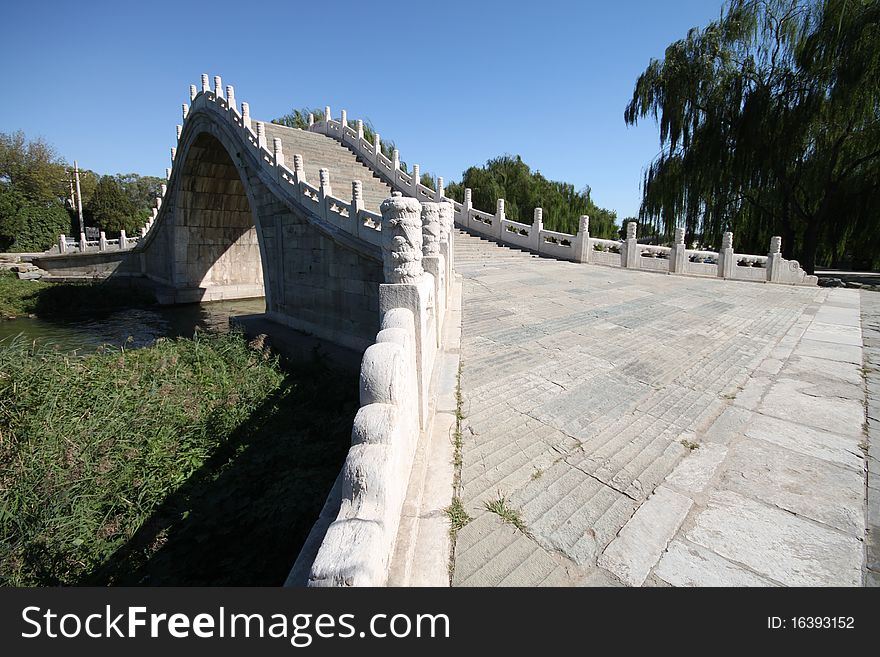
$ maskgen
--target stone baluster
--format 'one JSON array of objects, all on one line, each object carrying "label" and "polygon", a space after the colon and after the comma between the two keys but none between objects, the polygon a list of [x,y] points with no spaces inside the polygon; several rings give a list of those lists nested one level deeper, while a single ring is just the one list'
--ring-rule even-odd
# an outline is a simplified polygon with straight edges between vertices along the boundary
[{"label": "stone baluster", "polygon": [[119,243],[119,249],[123,250],[128,248],[128,244],[126,232],[125,230],[120,230]]},{"label": "stone baluster", "polygon": [[681,274],[685,273],[687,260],[685,242],[685,228],[677,227],[674,232],[674,243],[671,250],[670,256],[669,271],[672,273],[677,273]]},{"label": "stone baluster", "polygon": [[107,241],[105,231],[100,231],[99,236],[99,251],[103,252],[107,250]]},{"label": "stone baluster", "polygon": [[265,130],[265,126],[263,122],[256,122],[256,128],[258,147],[263,149],[267,148],[267,144]]},{"label": "stone baluster", "polygon": [[417,199],[402,196],[401,192],[394,192],[381,204],[382,222],[380,235],[385,283],[379,285],[379,316],[384,317],[391,309],[404,308],[412,312],[414,318],[420,425],[424,428],[428,409],[428,390],[436,346],[437,312],[434,296],[434,285],[430,277],[424,275],[422,245],[422,207]]},{"label": "stone baluster", "polygon": [[398,149],[394,149],[392,153],[392,167],[394,171],[400,170],[400,158]]},{"label": "stone baluster", "polygon": [[208,74],[201,74],[201,89],[203,93],[210,92],[209,78]]},{"label": "stone baluster", "polygon": [[226,85],[226,92],[227,104],[230,109],[238,110],[236,102],[235,93],[233,85]]},{"label": "stone baluster", "polygon": [[151,218],[150,220],[151,222],[157,218],[158,214],[158,208],[154,207],[152,208],[151,209]]},{"label": "stone baluster", "polygon": [[469,188],[465,188],[464,193],[464,200],[462,204],[461,221],[465,227],[470,227],[471,220],[472,200],[472,190]]},{"label": "stone baluster", "polygon": [[421,207],[422,237],[422,265],[425,272],[431,275],[433,282],[436,316],[436,324],[438,329],[435,333],[436,347],[440,347],[440,331],[446,306],[446,269],[444,259],[441,253],[441,240],[442,228],[439,204],[434,202],[422,202]]},{"label": "stone baluster", "polygon": [[163,199],[167,192],[167,185],[163,182],[160,186],[160,193]]},{"label": "stone baluster", "polygon": [[308,125],[309,127],[313,126],[315,122],[314,120],[314,116],[311,112],[308,115]]},{"label": "stone baluster", "polygon": [[422,202],[421,207],[422,235],[422,248],[423,256],[434,256],[439,255],[440,251],[441,232],[440,211],[439,204],[431,202]]},{"label": "stone baluster", "polygon": [[184,103],[183,105],[182,103],[182,117],[183,121],[186,121],[189,112],[189,108],[188,104]]},{"label": "stone baluster", "polygon": [[182,126],[180,125],[176,125],[176,136],[178,141],[180,140],[182,133]]},{"label": "stone baluster", "polygon": [[769,282],[779,282],[782,278],[783,258],[781,252],[782,237],[778,236],[772,236],[770,243],[770,248],[767,259],[766,270],[766,280]]},{"label": "stone baluster", "polygon": [[358,214],[364,209],[364,204],[362,186],[362,181],[355,179],[352,183],[352,193],[351,202],[349,210],[349,215],[352,221],[353,232],[357,234],[361,232],[362,224]]},{"label": "stone baluster", "polygon": [[300,154],[294,154],[294,173],[295,181],[298,183],[306,182],[306,175],[304,167],[303,156]]},{"label": "stone baluster", "polygon": [[67,248],[66,235],[60,234],[58,240],[59,252],[62,254],[66,252]]},{"label": "stone baluster", "polygon": [[589,263],[591,251],[590,245],[589,222],[589,216],[583,215],[579,217],[578,230],[575,242],[576,248],[575,261],[581,263]]},{"label": "stone baluster", "polygon": [[637,239],[637,222],[631,221],[626,224],[626,239],[622,245],[620,252],[621,258],[621,267],[638,268],[639,264],[639,255]]},{"label": "stone baluster", "polygon": [[155,210],[157,210],[157,211],[161,208],[162,200],[163,200],[161,196],[157,196],[155,199]]},{"label": "stone baluster", "polygon": [[84,253],[85,251],[86,253],[87,245],[86,237],[84,232],[81,232],[80,235],[79,240],[79,244],[80,252]]},{"label": "stone baluster", "polygon": [[453,263],[454,259],[454,207],[452,201],[442,201],[439,203],[440,209],[441,235],[441,253],[444,257],[446,265],[446,271],[447,293],[446,298],[448,304],[449,298],[449,288],[452,283],[452,278],[454,267]]},{"label": "stone baluster", "polygon": [[414,198],[419,199],[420,195],[418,189],[420,182],[420,166],[417,164],[413,164],[412,169],[411,184],[412,194]]},{"label": "stone baluster", "polygon": [[172,166],[173,168],[173,164],[176,157],[176,151],[177,151],[176,147],[173,147],[169,150],[171,150],[171,158]]},{"label": "stone baluster", "polygon": [[325,114],[324,118],[325,122],[327,122],[331,121],[332,117],[331,116],[331,110],[330,106],[325,106]]},{"label": "stone baluster", "polygon": [[192,102],[195,98],[197,94],[197,89],[196,85],[192,84],[194,85],[190,85],[190,98]]},{"label": "stone baluster", "polygon": [[328,211],[328,203],[327,198],[332,195],[332,187],[330,181],[329,169],[325,168],[321,168],[319,171],[319,190],[321,211],[322,215],[325,219],[329,219],[331,215]]},{"label": "stone baluster", "polygon": [[497,239],[501,239],[503,235],[503,222],[506,218],[505,199],[499,198],[496,202],[496,210],[491,229],[491,235]]},{"label": "stone baluster", "polygon": [[223,98],[222,83],[221,76],[214,76],[214,92],[216,98]]},{"label": "stone baluster", "polygon": [[172,169],[171,168],[167,168],[165,169],[166,179],[170,179],[172,171]]},{"label": "stone baluster", "polygon": [[442,200],[445,195],[444,178],[439,176],[436,179],[435,200],[438,202],[442,201]]},{"label": "stone baluster", "polygon": [[344,108],[341,112],[341,117],[340,121],[342,133],[344,136],[344,130],[348,127],[347,118],[347,112]]},{"label": "stone baluster", "polygon": [[249,103],[243,101],[241,105],[242,109],[242,125],[247,129],[252,129],[252,123],[250,115],[249,107]]},{"label": "stone baluster", "polygon": [[[274,159],[276,167],[280,167],[285,165],[285,160],[283,152],[282,140],[277,137],[273,139],[273,151]],[[280,174],[280,168],[279,171]]]},{"label": "stone baluster", "polygon": [[422,232],[421,205],[416,199],[405,197],[399,192],[393,192],[392,197],[384,201],[381,206],[382,218],[382,250],[385,282],[389,284],[417,284],[423,275],[422,258]]},{"label": "stone baluster", "polygon": [[364,125],[363,120],[359,119],[356,122],[356,127],[358,142],[359,146],[360,142],[364,137]]},{"label": "stone baluster", "polygon": [[538,207],[534,209],[534,213],[532,226],[529,232],[529,240],[532,248],[536,251],[538,251],[542,245],[542,241],[540,233],[543,229],[543,212],[542,208]]},{"label": "stone baluster", "polygon": [[142,238],[146,237],[147,229],[146,227],[141,227],[140,230],[140,237]]},{"label": "stone baluster", "polygon": [[734,273],[734,267],[737,265],[734,259],[733,244],[733,232],[723,232],[722,245],[719,254],[717,266],[717,276],[721,278],[732,278]]},{"label": "stone baluster", "polygon": [[377,131],[374,135],[374,157],[378,159],[378,155],[382,152],[381,147],[381,140],[380,135]]}]

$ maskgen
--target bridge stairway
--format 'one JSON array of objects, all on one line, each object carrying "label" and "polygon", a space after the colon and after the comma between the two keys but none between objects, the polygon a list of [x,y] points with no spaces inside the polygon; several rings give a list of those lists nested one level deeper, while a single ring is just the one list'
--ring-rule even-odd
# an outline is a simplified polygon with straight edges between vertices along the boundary
[{"label": "bridge stairway", "polygon": [[318,187],[319,181],[319,169],[324,168],[329,170],[332,195],[341,199],[351,199],[351,181],[360,180],[362,185],[365,208],[373,212],[379,212],[379,206],[385,199],[391,196],[392,189],[356,158],[353,153],[334,139],[320,134],[269,123],[264,123],[268,149],[271,151],[274,138],[281,138],[287,167],[292,170],[294,166],[294,154],[302,154],[307,180],[311,185]]},{"label": "bridge stairway", "polygon": [[462,229],[456,228],[454,241],[455,257],[456,264],[475,264],[481,262],[488,262],[506,258],[513,260],[522,259],[539,258],[539,255],[516,247],[503,244],[494,241],[468,232]]}]

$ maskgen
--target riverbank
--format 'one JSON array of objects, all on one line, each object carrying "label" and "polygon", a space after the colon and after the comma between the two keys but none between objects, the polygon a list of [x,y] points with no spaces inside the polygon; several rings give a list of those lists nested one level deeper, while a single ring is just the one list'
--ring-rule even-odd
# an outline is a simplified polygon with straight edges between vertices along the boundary
[{"label": "riverbank", "polygon": [[220,585],[281,585],[340,469],[349,445],[352,419],[357,408],[357,379],[334,372],[320,359],[284,365],[266,352],[259,339],[249,343],[238,333],[159,341],[139,350],[104,349],[80,358],[14,341],[0,345],[0,585],[35,586],[83,584]]},{"label": "riverbank", "polygon": [[153,306],[153,299],[143,291],[119,287],[100,282],[92,283],[50,283],[38,280],[20,280],[12,271],[0,271],[0,321],[25,317],[40,317],[67,318],[112,311],[121,308]]}]

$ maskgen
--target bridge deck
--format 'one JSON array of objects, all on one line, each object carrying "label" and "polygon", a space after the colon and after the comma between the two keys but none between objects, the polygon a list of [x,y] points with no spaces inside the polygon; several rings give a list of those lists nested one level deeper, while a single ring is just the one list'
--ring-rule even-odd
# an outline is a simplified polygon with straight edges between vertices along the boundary
[{"label": "bridge deck", "polygon": [[462,501],[473,520],[458,533],[453,582],[457,585],[749,585],[858,585],[862,578],[865,526],[864,390],[858,292],[678,277],[542,259],[460,233],[456,243],[456,268],[463,276],[462,362],[463,422]]}]

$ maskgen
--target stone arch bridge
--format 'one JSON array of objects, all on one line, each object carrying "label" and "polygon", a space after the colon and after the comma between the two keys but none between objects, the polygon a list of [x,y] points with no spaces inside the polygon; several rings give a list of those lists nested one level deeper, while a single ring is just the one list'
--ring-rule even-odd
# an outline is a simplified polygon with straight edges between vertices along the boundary
[{"label": "stone arch bridge", "polygon": [[[796,262],[783,259],[777,237],[764,255],[737,254],[729,232],[716,252],[687,246],[680,231],[671,247],[641,245],[631,223],[624,241],[591,238],[586,216],[575,236],[544,229],[540,207],[530,225],[507,219],[502,199],[492,213],[473,208],[469,189],[460,203],[446,197],[440,178],[434,190],[421,184],[418,165],[403,171],[397,151],[386,158],[379,135],[365,140],[362,121],[334,120],[328,108],[303,131],[254,121],[247,103],[236,103],[234,89],[206,76],[191,89],[165,184],[149,222],[138,238],[60,240],[56,251],[37,263],[52,273],[86,272],[149,283],[167,303],[265,296],[269,319],[363,352],[360,379],[361,406],[352,429],[352,446],[336,486],[288,581],[313,586],[398,584],[525,585],[859,584],[866,564],[864,391],[859,293],[818,289]],[[452,539],[445,511],[453,501],[462,512]]]}]

